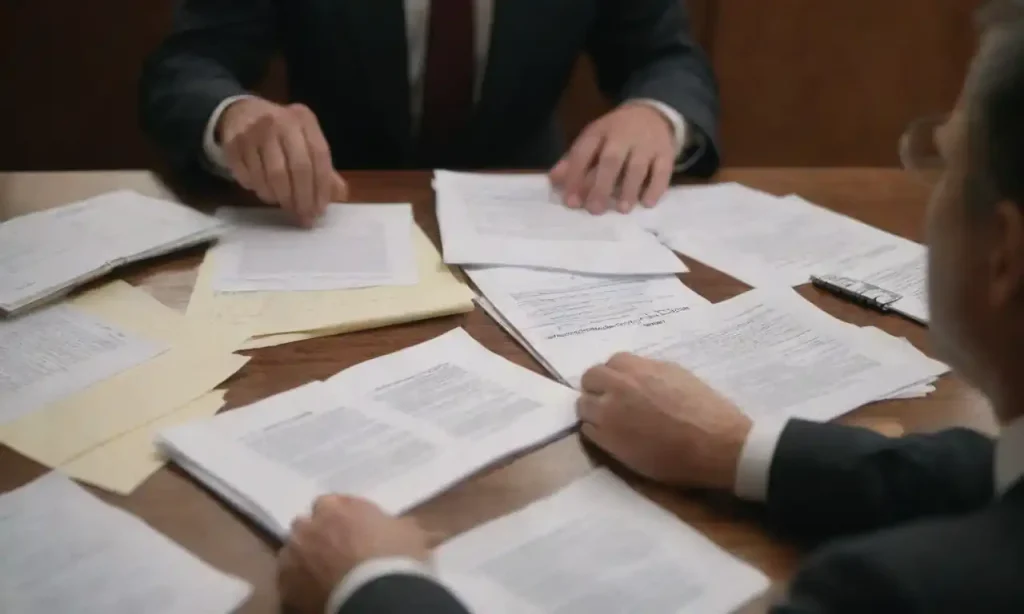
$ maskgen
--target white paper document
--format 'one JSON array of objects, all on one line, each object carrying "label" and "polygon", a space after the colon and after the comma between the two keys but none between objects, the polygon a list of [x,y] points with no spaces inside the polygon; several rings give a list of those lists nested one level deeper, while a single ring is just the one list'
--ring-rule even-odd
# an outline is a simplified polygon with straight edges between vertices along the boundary
[{"label": "white paper document", "polygon": [[656,210],[659,237],[671,248],[700,261],[754,287],[798,285],[809,282],[810,274],[825,271],[841,274],[885,254],[904,253],[920,248],[917,244],[793,196],[779,198],[736,184],[723,184],[710,189],[696,190],[684,188],[670,192]]},{"label": "white paper document", "polygon": [[434,556],[439,576],[472,611],[491,614],[614,614],[624,613],[693,614],[729,614],[761,594],[771,585],[766,575],[726,552],[686,524],[638,494],[607,470],[598,470],[554,494],[512,514],[483,525],[444,544]]},{"label": "white paper document", "polygon": [[25,486],[0,496],[0,603],[0,612],[7,614],[34,614],[68,612],[83,614],[225,614],[235,611],[248,597],[252,588],[244,581],[217,571],[134,517],[97,499],[63,476],[53,472]]},{"label": "white paper document", "polygon": [[222,226],[216,219],[176,203],[148,197],[129,191],[117,191],[63,206],[15,218],[0,224],[0,310],[10,313],[25,309],[100,276],[119,266],[211,240],[219,234]]},{"label": "white paper document", "polygon": [[941,362],[929,357],[919,350],[907,339],[893,336],[875,327],[864,327],[857,329],[868,344],[876,344],[877,348],[874,353],[888,362],[895,365],[910,363],[915,363],[930,366],[933,375],[912,385],[888,394],[882,400],[893,400],[922,398],[935,391],[934,383],[939,376],[949,372],[948,366]]},{"label": "white paper document", "polygon": [[[833,419],[860,406],[886,397],[891,393],[934,378],[947,371],[945,365],[929,360],[904,361],[846,324],[825,313],[789,289],[771,290],[754,290],[672,322],[672,326],[652,331],[629,331],[622,335],[618,350],[632,352],[642,356],[674,362],[690,370],[755,419],[770,417],[794,417],[822,421]],[[605,347],[593,350],[581,343],[575,367],[567,366],[564,371],[574,373],[573,384],[588,367],[609,358]]]},{"label": "white paper document", "polygon": [[564,381],[573,374],[559,372],[559,365],[574,363],[581,343],[586,341],[588,349],[599,345],[602,338],[617,340],[621,329],[649,329],[663,327],[691,309],[709,306],[710,302],[686,286],[675,276],[598,276],[512,267],[468,267],[464,270],[487,300],[484,309],[492,308],[498,313],[491,315],[526,346],[552,374]]},{"label": "white paper document", "polygon": [[169,345],[132,334],[68,304],[58,304],[12,319],[0,320],[0,424],[10,422],[156,357],[169,349]]},{"label": "white paper document", "polygon": [[396,513],[405,511],[493,463],[567,433],[575,426],[575,391],[510,362],[485,349],[460,328],[425,343],[354,366],[323,382],[315,382],[216,417],[162,433],[161,444],[171,458],[278,537],[286,537],[293,518],[307,511],[315,496],[333,491],[365,497]]},{"label": "white paper document", "polygon": [[597,274],[665,274],[685,272],[686,268],[680,259],[629,216],[613,212],[597,216],[582,210],[571,210],[562,205],[554,194],[549,181],[545,175],[486,175],[436,171],[434,182],[445,263],[453,264],[509,265]]},{"label": "white paper document", "polygon": [[847,270],[829,272],[868,283],[901,296],[899,300],[890,304],[888,308],[926,326],[929,320],[927,288],[927,247],[914,243],[912,248],[899,250],[859,264]]},{"label": "white paper document", "polygon": [[413,242],[413,220],[411,206],[407,204],[337,204],[329,206],[313,229],[297,228],[279,209],[230,207],[220,208],[216,214],[228,224],[228,231],[216,250],[217,270],[213,288],[218,292],[335,290],[379,286],[409,286],[418,283],[418,268]]}]

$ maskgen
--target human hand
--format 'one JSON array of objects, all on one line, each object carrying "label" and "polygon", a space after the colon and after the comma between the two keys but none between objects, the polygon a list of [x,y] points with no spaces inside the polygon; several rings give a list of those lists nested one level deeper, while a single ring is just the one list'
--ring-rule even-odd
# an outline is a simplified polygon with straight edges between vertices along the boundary
[{"label": "human hand", "polygon": [[638,474],[667,485],[732,490],[742,449],[752,425],[751,420],[732,403],[720,395],[691,373],[675,364],[643,358],[630,354],[616,354],[605,364],[593,367],[584,374],[581,381],[582,393],[576,405],[584,436]]},{"label": "human hand", "polygon": [[311,517],[297,519],[293,525],[289,540],[278,556],[278,585],[282,603],[301,613],[321,614],[332,591],[347,574],[359,565],[373,559],[391,557],[404,557],[426,562],[430,559],[428,534],[413,520],[389,516],[375,505],[365,500],[337,495],[321,496],[315,503]]},{"label": "human hand", "polygon": [[261,98],[242,98],[229,105],[218,120],[217,131],[229,171],[240,185],[253,192],[265,203],[276,205],[294,214],[301,225],[310,226],[319,218],[329,203],[347,199],[347,184],[334,169],[328,144],[312,111],[303,104],[283,106]]},{"label": "human hand", "polygon": [[639,102],[624,104],[590,124],[580,135],[570,150],[550,171],[551,182],[562,191],[566,205],[572,208],[584,207],[592,213],[604,213],[614,202],[616,210],[626,213],[640,202],[647,207],[655,206],[669,186],[675,164],[676,146],[673,125],[655,107]]}]

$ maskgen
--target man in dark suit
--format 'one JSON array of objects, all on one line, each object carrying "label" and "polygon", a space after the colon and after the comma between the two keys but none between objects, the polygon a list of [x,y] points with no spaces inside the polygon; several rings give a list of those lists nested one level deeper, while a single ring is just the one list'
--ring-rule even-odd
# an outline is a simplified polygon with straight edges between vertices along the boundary
[{"label": "man in dark suit", "polygon": [[[307,224],[331,201],[345,197],[345,183],[335,169],[466,168],[551,168],[553,181],[563,189],[567,205],[601,212],[613,201],[623,211],[641,202],[652,206],[666,189],[674,169],[707,176],[717,169],[717,92],[709,64],[690,36],[682,0],[183,0],[170,36],[147,62],[141,82],[141,111],[144,128],[183,172],[210,171],[232,178],[267,202],[294,211]],[[585,50],[594,59],[601,87],[619,106],[587,128],[566,155],[555,120],[556,107],[577,57]],[[250,95],[275,51],[284,53],[294,105],[284,106]]]},{"label": "man in dark suit", "polygon": [[[998,441],[964,429],[893,439],[859,428],[792,420],[786,423],[754,423],[736,407],[680,367],[623,354],[585,373],[579,405],[583,436],[644,476],[671,485],[734,491],[740,497],[764,502],[770,519],[789,531],[831,540],[802,568],[775,614],[952,613],[1024,613],[1024,327],[1024,156],[1024,2],[995,2],[984,15],[989,24],[957,110],[929,136],[940,155],[923,158],[915,147],[904,163],[921,171],[942,170],[928,209],[930,318],[936,346],[957,371],[988,396],[1004,428]],[[317,613],[331,594],[329,614],[400,613],[464,614],[464,607],[430,576],[425,535],[406,520],[392,519],[365,502],[330,497],[319,502],[312,518],[300,520],[280,562],[283,599]]]}]

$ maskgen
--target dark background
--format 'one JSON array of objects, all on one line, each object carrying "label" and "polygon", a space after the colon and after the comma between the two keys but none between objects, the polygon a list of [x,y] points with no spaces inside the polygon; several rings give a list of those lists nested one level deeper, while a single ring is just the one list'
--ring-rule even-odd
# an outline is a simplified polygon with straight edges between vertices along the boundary
[{"label": "dark background", "polygon": [[[980,0],[687,0],[696,36],[710,55],[721,85],[724,164],[731,166],[896,166],[896,142],[906,123],[917,116],[948,110],[955,101],[977,36],[970,16]],[[0,170],[145,168],[153,166],[157,158],[136,127],[136,81],[143,58],[167,32],[176,0],[0,0]],[[595,90],[588,63],[582,59],[561,110],[570,136],[607,107]],[[266,86],[266,94],[282,99],[282,68],[275,68]]]}]

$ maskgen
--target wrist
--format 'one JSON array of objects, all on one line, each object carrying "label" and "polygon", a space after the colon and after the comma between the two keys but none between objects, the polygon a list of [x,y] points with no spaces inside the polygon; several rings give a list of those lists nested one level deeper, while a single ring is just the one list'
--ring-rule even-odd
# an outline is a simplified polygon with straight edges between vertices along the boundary
[{"label": "wrist", "polygon": [[722,433],[714,450],[715,466],[710,475],[712,488],[718,490],[733,491],[735,486],[743,451],[753,426],[751,419],[744,414],[737,411],[737,418]]},{"label": "wrist", "polygon": [[235,124],[236,118],[244,116],[246,108],[261,99],[252,96],[245,96],[232,101],[224,107],[215,126],[213,135],[216,143],[218,146],[224,143],[226,135],[230,133],[229,128]]}]

